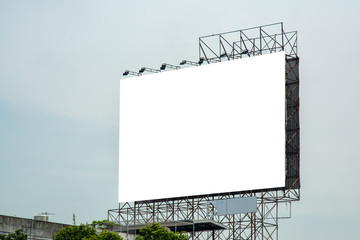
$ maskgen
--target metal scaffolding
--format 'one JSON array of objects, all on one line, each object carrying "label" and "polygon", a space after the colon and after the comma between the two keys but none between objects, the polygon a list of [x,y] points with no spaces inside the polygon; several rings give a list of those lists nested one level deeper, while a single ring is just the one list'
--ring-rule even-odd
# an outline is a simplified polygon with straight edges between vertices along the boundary
[{"label": "metal scaffolding", "polygon": [[[199,39],[199,60],[209,64],[217,62],[272,53],[282,51],[286,52],[286,64],[285,68],[286,74],[286,114],[285,118],[286,128],[286,182],[284,188],[264,189],[257,190],[183,197],[120,203],[118,208],[108,210],[108,219],[121,224],[120,231],[128,233],[132,226],[143,224],[149,224],[153,222],[168,223],[168,227],[175,230],[184,222],[193,224],[193,228],[187,231],[191,239],[278,239],[278,231],[279,219],[291,217],[291,207],[289,216],[283,218],[278,208],[285,204],[291,206],[291,202],[300,200],[300,156],[299,93],[299,61],[297,45],[297,31],[283,32],[283,22],[269,25],[201,37]],[[253,213],[235,214],[220,216],[216,215],[214,207],[209,201],[242,197],[257,196],[257,211]],[[196,224],[200,220],[214,221],[226,227],[215,229],[209,226]],[[169,223],[174,224],[169,227]]]}]

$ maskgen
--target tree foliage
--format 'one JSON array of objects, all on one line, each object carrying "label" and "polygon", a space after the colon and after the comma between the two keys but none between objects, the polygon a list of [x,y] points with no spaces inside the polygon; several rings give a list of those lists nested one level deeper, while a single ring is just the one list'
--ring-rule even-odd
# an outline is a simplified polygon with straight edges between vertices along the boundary
[{"label": "tree foliage", "polygon": [[29,237],[25,234],[23,232],[21,229],[18,229],[14,232],[16,233],[11,233],[7,235],[4,235],[0,234],[0,240],[27,240],[28,238]]},{"label": "tree foliage", "polygon": [[93,228],[100,229],[106,229],[108,227],[112,227],[119,226],[121,225],[113,222],[108,221],[110,220],[101,220],[99,221],[94,221],[90,224]]},{"label": "tree foliage", "polygon": [[123,239],[122,237],[118,235],[113,232],[107,231],[108,230],[104,230],[102,231],[95,237],[94,237],[87,239],[82,239],[85,240],[119,240]]},{"label": "tree foliage", "polygon": [[152,224],[147,226],[141,229],[140,228],[139,234],[136,238],[136,240],[188,240],[188,236],[184,233],[176,233],[172,232],[166,228],[162,227],[159,223],[154,223]]},{"label": "tree foliage", "polygon": [[[78,226],[69,226],[64,228],[60,230],[53,236],[53,240],[123,240],[123,238],[115,233],[104,229],[108,226],[117,225],[112,223],[107,220],[102,221],[94,221],[90,224],[82,224]],[[172,232],[168,229],[163,227],[158,223],[154,223],[139,230],[139,234],[136,238],[136,240],[188,240],[188,236],[184,233],[176,233]],[[26,240],[29,238],[23,232],[20,228],[13,233],[6,235],[0,234],[0,240]]]},{"label": "tree foliage", "polygon": [[103,228],[100,227],[101,231],[97,231],[98,227],[104,225],[106,221],[95,221],[91,224],[82,224],[78,226],[69,226],[64,228],[60,230],[53,236],[53,240],[123,240],[123,238],[115,233],[113,232],[108,231]]}]

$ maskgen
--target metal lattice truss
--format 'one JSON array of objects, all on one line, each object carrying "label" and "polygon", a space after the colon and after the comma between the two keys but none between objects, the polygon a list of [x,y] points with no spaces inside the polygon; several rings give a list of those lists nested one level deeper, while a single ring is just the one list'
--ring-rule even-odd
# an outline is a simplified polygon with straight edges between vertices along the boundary
[{"label": "metal lattice truss", "polygon": [[286,61],[286,119],[286,183],[286,189],[300,189],[300,133],[299,110],[299,58],[287,58]]},{"label": "metal lattice truss", "polygon": [[297,58],[297,31],[284,32],[283,27],[283,23],[277,23],[268,25],[223,33],[204,36],[199,38],[199,59],[203,58],[208,63],[216,62],[240,58],[260,55],[270,53],[285,51],[288,56],[292,58]]},{"label": "metal lattice truss", "polygon": [[[154,222],[160,222],[189,221],[207,219],[213,220],[226,226],[226,229],[213,231],[198,231],[194,228],[194,232],[189,232],[190,239],[255,239],[265,237],[262,239],[277,239],[278,229],[278,222],[281,217],[279,215],[279,204],[300,200],[300,190],[294,190],[287,191],[281,190],[276,191],[270,191],[223,194],[208,196],[191,197],[183,198],[158,200],[120,203],[118,209],[113,209],[108,211],[108,219],[123,226],[123,232],[126,232],[127,226],[142,224],[150,224]],[[257,213],[236,214],[221,216],[216,216],[214,207],[210,202],[216,200],[243,197],[247,197],[251,196],[257,196]]]},{"label": "metal lattice truss", "polygon": [[[155,222],[190,221],[205,219],[211,219],[226,226],[226,230],[198,231],[194,228],[193,232],[188,233],[191,239],[278,239],[278,225],[279,219],[283,218],[279,212],[279,208],[292,202],[300,200],[300,158],[299,93],[299,61],[297,49],[297,32],[284,32],[282,22],[253,28],[201,37],[199,39],[199,59],[206,63],[210,63],[283,51],[286,53],[286,120],[286,180],[285,187],[281,188],[216,194],[165,199],[120,203],[117,209],[108,210],[108,220],[119,223],[125,230],[128,226],[140,224],[149,224]],[[252,213],[217,216],[214,208],[209,202],[216,200],[250,196],[257,196],[257,211]]]}]

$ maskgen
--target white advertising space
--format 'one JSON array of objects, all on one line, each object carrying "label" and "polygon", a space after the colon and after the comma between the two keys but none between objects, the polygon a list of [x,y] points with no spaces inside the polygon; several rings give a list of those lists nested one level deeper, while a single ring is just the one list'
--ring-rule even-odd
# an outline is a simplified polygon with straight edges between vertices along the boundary
[{"label": "white advertising space", "polygon": [[285,54],[281,52],[259,56],[164,72],[136,77],[120,79],[119,173],[119,202],[127,202],[197,195],[269,188],[285,186]]}]

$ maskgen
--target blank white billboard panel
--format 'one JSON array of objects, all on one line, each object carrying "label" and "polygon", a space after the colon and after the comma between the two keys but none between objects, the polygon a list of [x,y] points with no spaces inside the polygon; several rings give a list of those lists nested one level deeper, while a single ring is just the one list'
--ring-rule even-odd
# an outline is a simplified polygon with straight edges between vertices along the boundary
[{"label": "blank white billboard panel", "polygon": [[119,202],[125,202],[206,194],[281,187],[285,186],[285,53],[275,53],[266,55],[171,71],[120,80],[119,187]]}]

